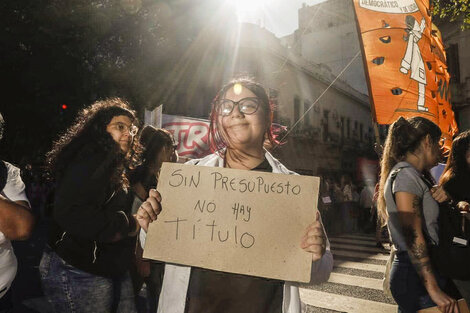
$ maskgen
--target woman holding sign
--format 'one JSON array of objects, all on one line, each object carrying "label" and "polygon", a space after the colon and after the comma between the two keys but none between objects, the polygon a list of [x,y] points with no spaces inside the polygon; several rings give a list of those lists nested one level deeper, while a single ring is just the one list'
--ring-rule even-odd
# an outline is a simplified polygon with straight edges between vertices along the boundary
[{"label": "woman holding sign", "polygon": [[117,98],[97,102],[81,111],[75,122],[55,144],[48,156],[49,167],[56,180],[56,186],[53,212],[48,241],[41,260],[40,269],[43,291],[57,313],[74,312],[136,312],[135,302],[129,270],[134,253],[136,238],[139,228],[135,218],[131,213],[131,199],[127,192],[129,185],[125,168],[132,168],[136,160],[138,143],[132,139],[137,134],[136,118],[134,113],[125,102]]},{"label": "woman holding sign", "polygon": [[[237,312],[251,313],[270,312],[300,313],[300,300],[298,287],[294,283],[282,281],[181,266],[167,264],[160,299],[158,312],[193,313]],[[271,130],[272,114],[272,107],[265,89],[259,84],[247,79],[239,79],[231,82],[220,90],[212,104],[210,132],[210,144],[216,153],[199,160],[191,160],[189,164],[288,174],[295,174],[286,168],[268,152],[264,149],[264,145],[272,145],[276,143]],[[299,238],[299,246],[313,257],[312,282],[323,282],[328,279],[333,267],[333,259],[319,213],[316,219],[305,231],[303,238]],[[145,236],[149,223],[156,220],[160,210],[160,195],[153,189],[149,197],[138,210],[137,219],[142,227],[141,239],[145,240]]]}]

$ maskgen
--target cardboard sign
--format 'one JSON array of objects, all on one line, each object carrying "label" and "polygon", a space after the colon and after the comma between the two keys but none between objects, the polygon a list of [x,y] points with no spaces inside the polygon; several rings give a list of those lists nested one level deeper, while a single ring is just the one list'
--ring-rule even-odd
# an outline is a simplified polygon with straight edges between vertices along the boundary
[{"label": "cardboard sign", "polygon": [[[459,299],[458,302],[459,312],[462,313],[470,313],[469,308],[465,300],[463,299]],[[436,307],[432,307],[430,308],[419,310],[418,313],[441,313],[437,306]]]},{"label": "cardboard sign", "polygon": [[312,255],[300,248],[301,239],[308,225],[315,220],[318,199],[319,177],[277,174],[254,171],[163,163],[159,179],[158,190],[162,196],[162,211],[157,220],[150,224],[143,256],[145,258],[233,273],[290,281],[310,282]]}]

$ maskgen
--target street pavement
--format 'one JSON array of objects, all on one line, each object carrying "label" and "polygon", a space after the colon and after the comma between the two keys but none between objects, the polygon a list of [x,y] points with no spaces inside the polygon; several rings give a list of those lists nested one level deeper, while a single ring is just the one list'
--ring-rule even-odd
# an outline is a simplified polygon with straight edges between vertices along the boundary
[{"label": "street pavement", "polygon": [[385,245],[386,249],[378,249],[373,235],[361,234],[347,234],[329,237],[334,260],[334,268],[328,282],[318,285],[308,286],[303,284],[300,293],[302,301],[306,306],[303,312],[310,313],[334,313],[338,312],[359,313],[397,313],[397,306],[393,299],[385,295],[382,290],[382,279],[389,253],[389,246]]}]

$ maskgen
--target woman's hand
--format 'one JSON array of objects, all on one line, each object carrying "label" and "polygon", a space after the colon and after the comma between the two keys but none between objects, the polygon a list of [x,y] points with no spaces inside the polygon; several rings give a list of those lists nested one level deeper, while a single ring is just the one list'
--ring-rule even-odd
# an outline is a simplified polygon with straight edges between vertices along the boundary
[{"label": "woman's hand", "polygon": [[449,200],[450,198],[442,186],[435,186],[431,188],[431,194],[434,199],[435,200],[439,203],[442,203]]},{"label": "woman's hand", "polygon": [[301,240],[301,247],[304,251],[312,253],[312,260],[315,261],[319,260],[324,255],[326,248],[326,236],[320,218],[319,212],[317,212],[317,218],[315,222],[308,226],[304,235]]},{"label": "woman's hand", "polygon": [[430,288],[427,290],[431,298],[441,312],[450,313],[459,313],[459,310],[458,305],[456,300],[450,297],[445,293],[438,287],[437,286],[433,288]]},{"label": "woman's hand", "polygon": [[156,220],[162,209],[161,206],[161,195],[154,189],[150,189],[149,196],[146,201],[142,203],[137,212],[136,217],[139,224],[144,231],[147,232],[149,223],[150,223]]}]

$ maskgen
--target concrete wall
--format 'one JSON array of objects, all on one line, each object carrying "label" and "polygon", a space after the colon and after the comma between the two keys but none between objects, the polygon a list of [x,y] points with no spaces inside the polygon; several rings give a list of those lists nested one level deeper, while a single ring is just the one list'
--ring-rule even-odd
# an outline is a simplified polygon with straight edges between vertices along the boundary
[{"label": "concrete wall", "polygon": [[[359,40],[351,1],[337,0],[330,0],[311,7],[305,6],[299,10],[299,29],[297,34],[301,43],[299,44],[302,57],[313,62],[327,65],[336,76],[340,73],[360,50]],[[359,92],[366,94],[368,93],[363,66],[362,58],[360,54],[340,77]]]},{"label": "concrete wall", "polygon": [[458,54],[459,72],[460,76],[458,81],[451,85],[451,95],[452,103],[457,114],[459,129],[464,130],[470,129],[470,30],[461,31],[460,27],[461,20],[453,23],[443,23],[438,25],[442,34],[443,40],[448,53],[447,52],[448,65],[451,61],[452,55],[449,54],[449,47],[452,45],[457,45]]}]

